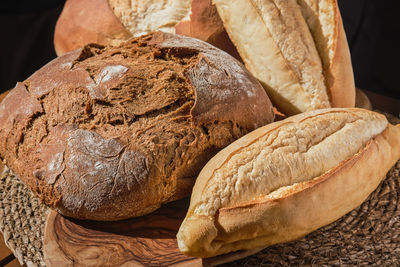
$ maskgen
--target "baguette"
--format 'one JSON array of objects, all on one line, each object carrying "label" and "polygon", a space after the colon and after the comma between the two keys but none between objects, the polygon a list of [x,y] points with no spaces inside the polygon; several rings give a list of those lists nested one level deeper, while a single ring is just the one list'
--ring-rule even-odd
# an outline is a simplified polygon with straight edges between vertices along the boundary
[{"label": "baguette", "polygon": [[252,74],[260,80],[274,104],[286,114],[291,115],[315,109],[333,107],[354,107],[355,101],[355,87],[349,51],[336,0],[234,0],[230,1],[222,0],[213,0],[218,12],[229,35],[245,64]]},{"label": "baguette", "polygon": [[343,26],[342,20],[337,2],[337,0],[296,0],[300,6],[302,14],[305,19],[313,37],[319,54],[321,58],[322,62],[325,79],[332,107],[353,107],[355,104],[355,89],[352,65],[346,35]]},{"label": "baguette", "polygon": [[198,257],[209,257],[241,249],[247,250],[294,240],[336,220],[361,204],[378,185],[392,165],[400,158],[400,125],[394,126],[388,123],[384,116],[374,112],[356,108],[348,109],[337,108],[319,110],[296,115],[260,128],[234,142],[211,159],[199,174],[192,193],[189,210],[177,234],[179,248],[185,254]]}]

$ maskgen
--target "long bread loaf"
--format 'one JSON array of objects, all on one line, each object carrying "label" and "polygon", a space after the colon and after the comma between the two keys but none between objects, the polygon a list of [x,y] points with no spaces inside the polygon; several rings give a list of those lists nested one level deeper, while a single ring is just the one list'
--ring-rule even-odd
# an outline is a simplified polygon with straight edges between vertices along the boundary
[{"label": "long bread loaf", "polygon": [[354,107],[355,101],[355,88],[350,56],[346,38],[336,0],[216,0],[212,0],[216,7],[230,38],[235,45],[246,66],[261,82],[276,106],[286,114],[290,115],[321,108],[338,107]]},{"label": "long bread loaf", "polygon": [[260,128],[234,142],[211,159],[200,173],[193,190],[190,206],[186,217],[177,235],[179,247],[185,254],[200,257],[208,257],[237,250],[255,248],[294,240],[336,220],[361,204],[378,185],[392,165],[400,158],[400,125],[394,126],[388,123],[385,117],[377,113],[361,109],[344,109],[339,108],[307,112]]}]

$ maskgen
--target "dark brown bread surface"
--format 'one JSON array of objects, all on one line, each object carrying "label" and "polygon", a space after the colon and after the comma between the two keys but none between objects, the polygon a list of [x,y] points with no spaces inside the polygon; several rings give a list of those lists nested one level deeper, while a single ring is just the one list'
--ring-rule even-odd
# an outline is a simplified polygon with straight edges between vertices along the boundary
[{"label": "dark brown bread surface", "polygon": [[264,90],[255,78],[249,74],[241,64],[224,52],[196,39],[159,32],[131,40],[117,47],[105,47],[93,44],[55,59],[12,90],[0,105],[0,154],[7,164],[46,204],[71,217],[98,220],[114,220],[143,215],[156,209],[163,203],[189,194],[193,179],[205,162],[219,150],[246,133],[273,120],[272,106]]}]

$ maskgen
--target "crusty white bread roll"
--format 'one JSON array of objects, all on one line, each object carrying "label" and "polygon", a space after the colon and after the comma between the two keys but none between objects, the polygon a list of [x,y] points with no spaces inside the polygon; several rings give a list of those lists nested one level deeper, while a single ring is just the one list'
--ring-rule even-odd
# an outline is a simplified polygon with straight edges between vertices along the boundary
[{"label": "crusty white bread roll", "polygon": [[368,110],[352,108],[319,109],[318,110],[296,115],[260,128],[244,136],[221,151],[207,163],[197,178],[191,198],[189,210],[181,226],[177,236],[179,247],[182,252],[191,256],[208,257],[237,250],[255,248],[294,240],[336,220],[361,204],[378,185],[392,165],[400,158],[400,124],[396,126],[389,124],[384,116]]},{"label": "crusty white bread roll", "polygon": [[190,13],[190,8],[191,0],[87,0],[83,1],[79,0],[67,0],[63,10],[57,22],[54,37],[54,43],[56,52],[58,56],[79,48],[89,43],[93,43],[117,45],[126,40],[134,36],[138,36],[159,30],[166,32],[175,33],[175,25],[183,20],[188,20]]},{"label": "crusty white bread roll", "polygon": [[336,107],[353,107],[355,102],[355,88],[350,56],[346,38],[336,0],[217,0],[213,0],[219,14],[230,37],[237,49],[246,66],[263,84],[275,105],[282,111],[289,115],[321,108]]}]

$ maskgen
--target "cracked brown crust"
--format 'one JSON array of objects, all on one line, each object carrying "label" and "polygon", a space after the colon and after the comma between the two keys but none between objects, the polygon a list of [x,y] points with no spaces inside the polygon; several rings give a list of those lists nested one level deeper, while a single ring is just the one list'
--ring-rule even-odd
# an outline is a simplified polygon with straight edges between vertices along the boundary
[{"label": "cracked brown crust", "polygon": [[186,37],[158,32],[131,40],[117,47],[108,47],[92,44],[63,56],[51,62],[13,89],[0,105],[0,155],[7,161],[7,165],[48,205],[71,217],[98,220],[114,220],[143,215],[159,207],[162,203],[188,195],[193,183],[193,178],[208,159],[220,149],[252,130],[273,121],[272,107],[261,85],[245,69],[242,65],[227,54],[201,41]]}]

